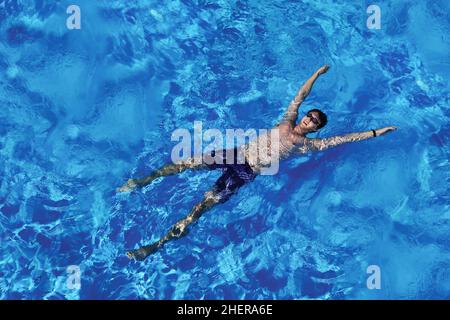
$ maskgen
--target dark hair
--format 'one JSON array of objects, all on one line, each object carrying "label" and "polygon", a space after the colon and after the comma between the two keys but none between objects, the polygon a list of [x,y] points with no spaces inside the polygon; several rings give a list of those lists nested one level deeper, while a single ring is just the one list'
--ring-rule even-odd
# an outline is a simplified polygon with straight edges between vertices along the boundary
[{"label": "dark hair", "polygon": [[313,112],[317,112],[319,116],[320,123],[317,129],[319,129],[325,126],[327,123],[328,122],[326,114],[321,111],[322,110],[316,109],[312,109],[308,111],[308,113]]}]

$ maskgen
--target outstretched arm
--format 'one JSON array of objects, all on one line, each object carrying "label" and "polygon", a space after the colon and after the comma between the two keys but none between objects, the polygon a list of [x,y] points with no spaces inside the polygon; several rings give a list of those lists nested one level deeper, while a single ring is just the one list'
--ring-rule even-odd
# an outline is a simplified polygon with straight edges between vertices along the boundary
[{"label": "outstretched arm", "polygon": [[304,146],[300,147],[300,152],[315,151],[321,151],[330,148],[334,147],[341,144],[358,141],[369,139],[378,136],[380,136],[388,132],[393,131],[398,128],[394,126],[391,126],[375,130],[374,129],[376,136],[372,130],[368,131],[353,133],[321,139],[306,139]]},{"label": "outstretched arm", "polygon": [[298,110],[301,104],[306,98],[309,94],[315,81],[316,81],[318,77],[328,71],[329,67],[328,65],[325,65],[320,68],[305,82],[291,102],[284,116],[284,121],[289,121],[295,123],[298,117]]}]

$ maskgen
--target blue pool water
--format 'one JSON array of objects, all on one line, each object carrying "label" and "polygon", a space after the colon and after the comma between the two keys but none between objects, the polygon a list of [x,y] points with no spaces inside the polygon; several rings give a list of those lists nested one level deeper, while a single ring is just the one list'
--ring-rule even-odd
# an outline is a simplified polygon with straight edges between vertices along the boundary
[{"label": "blue pool water", "polygon": [[[450,299],[449,121],[450,27],[449,1],[377,1],[381,9],[381,30],[369,30],[366,26],[368,1],[189,1],[74,1],[81,9],[81,30],[66,29],[68,1],[0,0],[0,298],[5,299],[408,299]],[[303,81],[323,63],[331,64],[330,72],[318,80],[302,110],[318,107],[328,113],[329,123],[318,137],[395,125],[400,129],[390,135],[284,161],[276,176],[260,176],[225,203],[205,214],[185,238],[173,242],[141,264],[129,261],[124,254],[125,250],[158,240],[176,220],[184,217],[218,178],[220,172],[187,172],[158,181],[139,192],[117,195],[113,191],[131,177],[139,177],[169,161],[172,147],[171,134],[177,128],[192,129],[193,121],[203,121],[203,128],[270,128],[276,123]],[[369,290],[366,285],[368,265],[380,266],[381,290]],[[69,264],[80,266],[82,287],[78,290],[67,286]]]}]

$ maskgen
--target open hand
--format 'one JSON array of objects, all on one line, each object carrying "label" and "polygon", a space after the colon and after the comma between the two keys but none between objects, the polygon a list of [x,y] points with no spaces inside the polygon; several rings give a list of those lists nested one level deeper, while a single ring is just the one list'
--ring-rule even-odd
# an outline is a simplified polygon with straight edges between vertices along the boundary
[{"label": "open hand", "polygon": [[134,179],[129,179],[126,184],[121,187],[115,190],[119,193],[124,192],[129,192],[135,189],[138,185],[135,181]]},{"label": "open hand", "polygon": [[325,65],[321,67],[317,70],[317,72],[320,76],[321,75],[325,73],[329,70],[330,66],[329,65]]},{"label": "open hand", "polygon": [[376,130],[377,136],[382,135],[389,132],[397,130],[397,127],[395,126],[390,126],[386,127],[379,129]]}]

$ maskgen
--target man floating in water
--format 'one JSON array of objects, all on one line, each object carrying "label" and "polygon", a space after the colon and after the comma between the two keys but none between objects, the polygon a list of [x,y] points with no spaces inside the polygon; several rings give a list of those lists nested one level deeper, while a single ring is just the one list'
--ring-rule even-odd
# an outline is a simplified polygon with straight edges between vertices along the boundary
[{"label": "man floating in water", "polygon": [[[116,191],[124,192],[143,187],[160,177],[172,175],[182,172],[187,169],[222,169],[223,173],[211,190],[205,193],[205,198],[193,208],[187,216],[172,226],[167,234],[155,243],[127,252],[127,256],[131,259],[142,260],[158,250],[167,242],[172,239],[177,239],[187,234],[188,226],[200,218],[202,214],[217,204],[227,201],[240,187],[254,179],[256,175],[261,173],[264,167],[270,164],[274,152],[281,159],[285,159],[294,154],[305,153],[312,151],[321,151],[345,143],[359,141],[379,136],[398,128],[394,126],[390,126],[379,129],[353,133],[321,139],[317,138],[307,138],[306,135],[317,131],[327,124],[327,116],[319,109],[309,110],[303,118],[297,123],[299,107],[309,94],[314,83],[320,75],[325,74],[330,67],[326,65],[320,68],[305,82],[291,102],[281,122],[271,130],[246,144],[234,149],[215,151],[202,155],[203,162],[194,157],[175,163],[165,165],[148,176],[141,179],[129,179],[127,183]],[[266,148],[265,152],[258,152],[263,144]],[[243,155],[244,161],[239,161],[239,154]],[[268,144],[264,144],[260,141],[272,141]],[[274,137],[276,137],[274,146]]]}]

